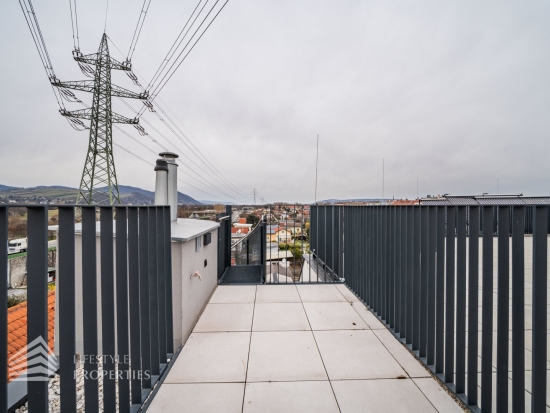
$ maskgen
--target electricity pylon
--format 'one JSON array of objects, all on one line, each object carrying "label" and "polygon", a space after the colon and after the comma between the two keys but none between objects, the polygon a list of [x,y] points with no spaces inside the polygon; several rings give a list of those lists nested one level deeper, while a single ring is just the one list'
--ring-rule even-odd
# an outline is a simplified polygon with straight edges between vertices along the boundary
[{"label": "electricity pylon", "polygon": [[60,110],[61,114],[81,124],[80,119],[90,120],[90,127],[89,144],[76,203],[83,201],[88,204],[109,204],[120,203],[120,197],[113,154],[112,135],[112,123],[121,123],[138,125],[139,118],[130,119],[112,112],[111,100],[112,96],[145,100],[149,97],[147,92],[139,94],[111,84],[111,69],[131,72],[131,66],[129,62],[121,63],[110,57],[106,34],[104,33],[97,53],[87,55],[83,55],[76,49],[74,53],[74,58],[78,63],[85,75],[94,76],[94,80],[62,82],[55,78],[51,80],[52,84],[65,92],[65,96],[70,95],[79,101],[68,89],[84,91],[93,93],[93,102],[91,108],[72,111]]}]

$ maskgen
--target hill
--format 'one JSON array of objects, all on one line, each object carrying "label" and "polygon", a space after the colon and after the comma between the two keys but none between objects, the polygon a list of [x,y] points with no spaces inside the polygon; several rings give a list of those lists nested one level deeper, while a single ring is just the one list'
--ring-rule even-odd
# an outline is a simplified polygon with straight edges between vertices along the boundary
[{"label": "hill", "polygon": [[[39,186],[27,188],[17,188],[4,185],[0,185],[0,201],[7,198],[23,203],[36,203],[48,201],[50,203],[74,203],[78,194],[78,189],[62,186]],[[123,204],[143,205],[152,205],[154,201],[154,192],[131,186],[119,185],[119,190]],[[200,205],[202,203],[187,195],[178,191],[178,203],[188,205]]]}]

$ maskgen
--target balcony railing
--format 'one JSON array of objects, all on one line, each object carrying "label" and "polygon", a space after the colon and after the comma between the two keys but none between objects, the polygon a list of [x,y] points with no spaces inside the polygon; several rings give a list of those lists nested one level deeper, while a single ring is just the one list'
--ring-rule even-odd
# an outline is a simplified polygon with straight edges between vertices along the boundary
[{"label": "balcony railing", "polygon": [[[320,260],[344,279],[346,284],[433,373],[473,411],[491,412],[494,406],[497,411],[525,412],[526,390],[531,396],[530,407],[532,412],[547,411],[547,311],[549,206],[500,205],[490,206],[312,206],[311,244]],[[525,372],[531,375],[531,384],[526,387]],[[527,363],[526,351],[531,351],[531,363]],[[526,334],[531,336],[533,345],[527,345]],[[496,325],[492,323],[496,309]],[[533,317],[526,316],[531,308]],[[524,234],[532,231],[532,237]]]},{"label": "balcony railing", "polygon": [[[48,411],[48,383],[54,370],[30,369],[39,364],[30,348],[40,340],[48,342],[47,291],[48,210],[57,209],[59,218],[58,235],[57,311],[59,320],[56,335],[56,349],[60,387],[60,411],[77,411],[77,364],[83,363],[84,376],[85,411],[98,411],[101,398],[104,411],[131,412],[140,408],[159,379],[165,373],[173,358],[172,298],[170,212],[168,206],[150,207],[36,206],[22,205],[28,211],[27,314],[27,372],[19,378],[26,382],[28,397],[28,409],[30,413]],[[0,356],[0,410],[5,411],[13,406],[7,404],[12,383],[7,384],[9,361]],[[7,312],[6,293],[0,295],[0,354],[7,354]],[[0,241],[6,245],[8,236],[8,206],[0,206]],[[6,280],[7,258],[6,248],[0,248],[0,278]],[[75,224],[75,214],[79,215],[82,223]]]}]

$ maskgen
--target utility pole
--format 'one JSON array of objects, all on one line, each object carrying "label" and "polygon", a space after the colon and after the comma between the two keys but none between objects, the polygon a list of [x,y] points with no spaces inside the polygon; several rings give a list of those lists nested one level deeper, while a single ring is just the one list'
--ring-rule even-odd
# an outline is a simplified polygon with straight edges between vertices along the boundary
[{"label": "utility pole", "polygon": [[256,205],[256,197],[258,194],[258,192],[255,187],[252,192],[252,193],[254,200],[254,205]]},{"label": "utility pole", "polygon": [[148,101],[148,93],[135,93],[121,87],[111,84],[111,69],[131,72],[131,64],[127,62],[121,63],[110,57],[107,41],[107,36],[104,32],[97,54],[82,55],[77,48],[73,55],[84,74],[91,77],[93,74],[94,80],[62,82],[55,78],[51,78],[52,85],[58,87],[65,96],[70,95],[75,96],[68,89],[84,91],[93,93],[93,102],[91,108],[72,111],[61,109],[60,113],[71,120],[81,119],[90,120],[90,127],[89,144],[78,193],[77,203],[82,201],[88,204],[109,204],[120,203],[120,197],[113,154],[112,135],[112,123],[124,123],[138,126],[139,118],[130,119],[112,112],[111,100],[112,96],[137,99]]}]

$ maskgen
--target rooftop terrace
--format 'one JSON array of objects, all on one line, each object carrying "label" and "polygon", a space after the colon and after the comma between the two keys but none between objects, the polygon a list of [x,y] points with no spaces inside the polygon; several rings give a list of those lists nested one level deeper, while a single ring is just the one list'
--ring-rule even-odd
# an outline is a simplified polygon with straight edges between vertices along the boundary
[{"label": "rooftop terrace", "polygon": [[287,412],[345,413],[371,411],[376,412],[462,412],[461,408],[421,364],[358,299],[344,284],[332,285],[276,285],[218,286],[189,338],[171,368],[148,410],[152,412]]}]

